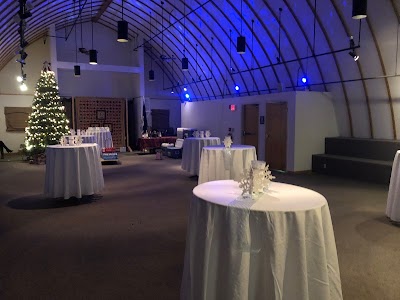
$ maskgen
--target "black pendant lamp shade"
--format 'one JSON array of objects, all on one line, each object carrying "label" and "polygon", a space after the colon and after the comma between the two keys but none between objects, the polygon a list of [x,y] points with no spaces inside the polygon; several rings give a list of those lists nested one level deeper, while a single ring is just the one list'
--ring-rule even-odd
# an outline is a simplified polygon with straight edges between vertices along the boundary
[{"label": "black pendant lamp shade", "polygon": [[75,65],[74,68],[74,76],[76,77],[80,77],[81,73],[80,67],[79,65]]},{"label": "black pendant lamp shade", "polygon": [[155,77],[154,70],[150,70],[149,73],[149,81],[154,81],[155,79]]},{"label": "black pendant lamp shade", "polygon": [[120,20],[122,21],[118,21],[118,36],[117,41],[120,42],[128,42],[128,22],[124,20]]},{"label": "black pendant lamp shade", "polygon": [[182,60],[182,70],[184,71],[188,71],[188,59],[187,57],[183,57]]},{"label": "black pendant lamp shade", "polygon": [[355,19],[359,19],[366,18],[367,16],[367,0],[353,0],[352,14],[352,18]]},{"label": "black pendant lamp shade", "polygon": [[93,65],[97,65],[97,50],[92,50],[94,49],[90,50],[89,51],[89,56],[90,60],[89,63]]},{"label": "black pendant lamp shade", "polygon": [[245,38],[244,36],[240,36],[238,37],[237,38],[237,53],[239,54],[243,54],[245,53],[246,43]]}]

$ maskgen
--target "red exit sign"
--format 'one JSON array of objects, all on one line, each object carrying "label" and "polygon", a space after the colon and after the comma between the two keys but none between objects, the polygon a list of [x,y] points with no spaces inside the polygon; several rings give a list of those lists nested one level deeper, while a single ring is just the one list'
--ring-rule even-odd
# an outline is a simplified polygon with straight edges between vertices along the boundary
[{"label": "red exit sign", "polygon": [[235,111],[236,109],[236,105],[234,104],[230,104],[229,107],[230,112],[231,111]]}]

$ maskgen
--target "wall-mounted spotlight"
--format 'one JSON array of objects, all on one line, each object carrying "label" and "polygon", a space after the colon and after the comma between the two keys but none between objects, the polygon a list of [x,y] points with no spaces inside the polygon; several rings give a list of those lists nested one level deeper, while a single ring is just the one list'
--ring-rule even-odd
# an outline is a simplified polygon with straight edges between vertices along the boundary
[{"label": "wall-mounted spotlight", "polygon": [[17,82],[21,83],[22,82],[26,80],[26,74],[22,74],[21,76],[17,76],[16,78]]},{"label": "wall-mounted spotlight", "polygon": [[27,85],[26,86],[25,82],[21,82],[20,86],[20,90],[23,91],[23,92],[28,90]]},{"label": "wall-mounted spotlight", "polygon": [[182,89],[186,92],[188,90],[187,87],[185,87]]},{"label": "wall-mounted spotlight", "polygon": [[355,49],[355,45],[354,41],[353,36],[350,36],[350,44],[351,52],[350,50],[349,55],[355,60],[353,61],[357,61],[359,58],[359,54],[358,56]]},{"label": "wall-mounted spotlight", "polygon": [[306,78],[308,77],[304,76],[301,78],[301,82],[304,84],[307,84],[308,79]]},{"label": "wall-mounted spotlight", "polygon": [[352,14],[352,18],[355,19],[359,19],[366,18],[367,16],[367,0],[353,0]]},{"label": "wall-mounted spotlight", "polygon": [[174,94],[174,91],[172,87],[171,92],[171,94]]},{"label": "wall-mounted spotlight", "polygon": [[25,60],[27,57],[28,55],[23,49],[19,51],[19,53],[21,56],[21,60]]},{"label": "wall-mounted spotlight", "polygon": [[357,61],[359,59],[359,55],[356,54],[355,49],[354,50],[349,52],[349,55],[355,60],[353,61]]},{"label": "wall-mounted spotlight", "polygon": [[150,70],[149,73],[149,81],[154,81],[155,79],[155,75],[154,70]]},{"label": "wall-mounted spotlight", "polygon": [[235,90],[238,91],[240,90],[240,87],[237,85],[235,85]]},{"label": "wall-mounted spotlight", "polygon": [[191,98],[190,97],[190,96],[187,92],[185,95],[186,100],[187,99]]}]

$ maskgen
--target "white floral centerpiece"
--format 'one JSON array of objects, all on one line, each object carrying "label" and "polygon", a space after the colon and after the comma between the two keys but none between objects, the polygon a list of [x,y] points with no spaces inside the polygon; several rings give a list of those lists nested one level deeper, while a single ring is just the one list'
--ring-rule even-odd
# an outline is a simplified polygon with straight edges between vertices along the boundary
[{"label": "white floral centerpiece", "polygon": [[249,170],[245,170],[241,180],[239,182],[239,186],[242,190],[242,195],[248,195],[253,198],[258,196],[264,193],[268,188],[272,179],[275,179],[275,176],[272,175],[268,164],[267,166],[265,161],[257,161],[255,160],[251,162],[251,167]]},{"label": "white floral centerpiece", "polygon": [[226,149],[227,148],[231,148],[232,143],[232,139],[231,136],[227,135],[229,136],[225,136],[223,143]]}]

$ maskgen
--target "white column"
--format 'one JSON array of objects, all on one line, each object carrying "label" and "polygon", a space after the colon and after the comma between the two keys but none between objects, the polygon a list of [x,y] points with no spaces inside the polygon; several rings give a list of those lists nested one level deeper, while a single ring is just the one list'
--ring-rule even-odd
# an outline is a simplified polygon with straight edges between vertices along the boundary
[{"label": "white column", "polygon": [[47,40],[49,42],[50,52],[50,56],[51,70],[54,71],[56,80],[57,80],[58,83],[58,74],[57,70],[58,66],[57,53],[57,38],[55,38],[56,35],[55,24],[51,24],[48,31],[49,36]]}]

